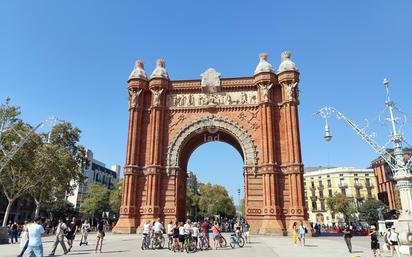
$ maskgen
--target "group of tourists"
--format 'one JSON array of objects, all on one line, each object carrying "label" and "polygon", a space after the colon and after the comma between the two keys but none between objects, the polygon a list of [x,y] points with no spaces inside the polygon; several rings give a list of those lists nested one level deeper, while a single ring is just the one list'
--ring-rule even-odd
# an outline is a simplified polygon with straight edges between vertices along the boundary
[{"label": "group of tourists", "polygon": [[[384,247],[391,251],[391,257],[396,257],[394,256],[400,257],[399,246],[399,235],[396,231],[395,226],[387,229],[382,235],[385,242]],[[381,234],[377,231],[376,226],[372,225],[368,234],[371,240],[371,248],[372,252],[375,257],[381,257],[380,249],[381,249],[379,241]],[[352,253],[352,244],[351,240],[353,236],[352,227],[347,224],[344,224],[342,229],[343,237],[348,249],[349,253]]]},{"label": "group of tourists", "polygon": [[[162,233],[166,233],[168,237],[168,249],[176,251],[188,251],[189,244],[191,248],[191,251],[195,251],[199,249],[203,250],[212,248],[217,249],[219,245],[219,240],[223,237],[221,227],[222,229],[222,224],[217,221],[211,222],[206,218],[201,222],[193,222],[189,219],[185,222],[180,222],[171,220],[165,229],[159,218],[153,222],[149,221],[146,221],[143,227],[142,250],[150,245],[154,248],[163,248],[162,241],[165,241]],[[246,242],[250,243],[250,236],[249,232],[250,226],[247,221],[238,221],[234,223],[232,232],[239,236],[242,236]],[[212,241],[209,240],[211,235]]]},{"label": "group of tourists", "polygon": [[[74,216],[71,221],[67,224],[64,222],[63,218],[59,218],[57,226],[55,228],[55,236],[50,256],[54,256],[58,245],[62,246],[63,253],[66,254],[71,251],[76,234],[81,232],[80,246],[84,245],[88,245],[88,236],[91,226],[87,219],[84,220],[82,224],[78,223]],[[37,217],[33,220],[25,221],[21,231],[21,239],[20,243],[21,249],[17,257],[22,257],[26,251],[29,257],[42,257],[44,252],[42,238],[42,236],[46,236],[47,234],[44,228],[42,217]],[[103,241],[105,234],[103,224],[103,222],[99,222],[97,229],[97,241],[95,250],[96,254],[98,250],[101,253]],[[65,238],[67,241],[67,246],[66,248]]]}]

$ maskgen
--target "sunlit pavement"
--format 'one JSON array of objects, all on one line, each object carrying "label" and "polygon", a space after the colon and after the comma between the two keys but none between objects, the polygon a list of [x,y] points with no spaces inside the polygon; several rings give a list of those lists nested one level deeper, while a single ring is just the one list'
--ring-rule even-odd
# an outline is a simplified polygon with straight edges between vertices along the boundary
[{"label": "sunlit pavement", "polygon": [[[370,241],[369,237],[352,237],[353,253],[349,254],[343,239],[344,238],[338,237],[307,238],[306,247],[295,247],[292,243],[291,237],[252,236],[252,244],[247,244],[242,248],[237,247],[233,249],[229,246],[223,249],[202,251],[189,254],[200,256],[227,256],[234,257],[236,256],[247,257],[273,256],[278,257],[346,257],[352,256],[371,257],[373,256],[370,249]],[[96,238],[95,234],[89,235],[89,245],[79,246],[80,236],[76,236],[75,243],[72,250],[67,256],[131,256],[154,256],[158,257],[180,255],[187,255],[187,253],[175,253],[166,249],[158,250],[140,250],[141,240],[141,235],[114,235],[108,232],[103,243],[102,253],[94,253]],[[10,244],[8,245],[0,245],[0,257],[16,257],[20,249],[18,244]],[[43,237],[45,257],[50,253],[54,237]],[[60,245],[57,247],[56,256],[63,256],[63,252]],[[390,253],[386,252],[381,256],[390,257]],[[225,235],[228,242],[230,235]]]}]

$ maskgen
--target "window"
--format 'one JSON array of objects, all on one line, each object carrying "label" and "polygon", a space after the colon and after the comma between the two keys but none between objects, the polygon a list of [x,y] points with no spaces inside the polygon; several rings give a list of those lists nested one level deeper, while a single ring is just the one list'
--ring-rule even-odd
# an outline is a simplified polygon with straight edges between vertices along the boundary
[{"label": "window", "polygon": [[323,187],[323,184],[321,180],[319,180],[319,187]]},{"label": "window", "polygon": [[342,194],[346,196],[346,189],[344,188],[342,188],[341,191]]},{"label": "window", "polygon": [[305,199],[307,199],[307,191],[305,189],[304,196],[305,194]]},{"label": "window", "polygon": [[312,210],[315,211],[317,210],[317,206],[316,201],[312,201]]},{"label": "window", "polygon": [[325,211],[325,202],[323,199],[321,202],[321,210],[324,211]]},{"label": "window", "polygon": [[332,187],[331,182],[331,180],[327,180],[328,189],[329,188],[331,188]]},{"label": "window", "polygon": [[329,189],[328,191],[329,197],[332,197],[333,196],[332,189]]},{"label": "window", "polygon": [[366,177],[370,176],[368,175],[370,174],[365,174]]},{"label": "window", "polygon": [[357,187],[356,192],[357,197],[360,197],[361,195],[359,187],[358,189]]},{"label": "window", "polygon": [[370,178],[366,178],[365,181],[366,188],[367,187],[371,186],[370,185]]},{"label": "window", "polygon": [[314,188],[315,186],[315,184],[313,180],[311,183],[311,187]]},{"label": "window", "polygon": [[319,191],[319,198],[323,199],[324,195],[323,196],[323,191]]},{"label": "window", "polygon": [[339,174],[340,178],[341,177],[345,176],[343,174]]},{"label": "window", "polygon": [[372,193],[372,191],[369,187],[367,190],[368,198],[373,198]]},{"label": "window", "polygon": [[363,203],[361,200],[358,200],[357,203],[357,207],[360,208],[362,207]]},{"label": "window", "polygon": [[360,185],[359,179],[357,178],[355,178],[354,182],[355,180],[355,186],[359,187]]},{"label": "window", "polygon": [[355,177],[358,177],[358,174],[354,174]]}]

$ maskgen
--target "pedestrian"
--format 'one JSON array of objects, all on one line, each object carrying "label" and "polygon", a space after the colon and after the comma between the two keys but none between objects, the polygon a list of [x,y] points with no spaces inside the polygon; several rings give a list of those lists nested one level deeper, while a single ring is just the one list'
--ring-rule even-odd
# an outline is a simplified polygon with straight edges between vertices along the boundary
[{"label": "pedestrian", "polygon": [[97,226],[97,239],[95,251],[96,254],[98,249],[99,249],[99,252],[102,253],[102,248],[103,240],[105,236],[104,228],[104,224],[103,221],[99,221],[98,225]]},{"label": "pedestrian", "polygon": [[161,222],[160,223],[160,218],[157,218],[156,222],[154,223],[153,228],[154,236],[158,242],[160,242],[163,236],[164,227],[163,226]]},{"label": "pedestrian", "polygon": [[395,257],[394,256],[395,251],[397,255],[399,257],[401,257],[399,250],[399,238],[398,234],[395,230],[395,229],[394,225],[391,229],[389,236],[390,249],[391,253],[391,257]]},{"label": "pedestrian", "polygon": [[74,217],[73,215],[72,220],[69,224],[68,223],[67,230],[68,231],[66,235],[68,246],[69,244],[68,252],[70,252],[73,246],[73,241],[74,241],[77,230],[76,217]]},{"label": "pedestrian", "polygon": [[26,220],[24,223],[22,230],[20,244],[21,251],[18,257],[22,257],[28,246],[29,237],[28,232],[28,226],[29,222]]},{"label": "pedestrian", "polygon": [[89,230],[90,232],[90,225],[88,221],[88,219],[85,219],[81,227],[81,231],[82,237],[80,243],[80,247],[83,243],[84,244],[88,245],[88,241],[87,241]]},{"label": "pedestrian", "polygon": [[243,233],[245,238],[245,242],[249,243],[250,245],[250,226],[246,220],[243,227]]},{"label": "pedestrian", "polygon": [[50,254],[50,255],[54,255],[58,245],[60,244],[63,250],[64,254],[67,254],[68,252],[64,240],[65,232],[66,232],[68,228],[66,224],[64,223],[63,218],[59,218],[58,220],[58,224],[56,228],[55,235],[56,236],[51,253]]},{"label": "pedestrian", "polygon": [[208,248],[210,248],[210,244],[209,231],[211,227],[210,226],[209,219],[206,217],[204,220],[204,221],[201,226],[201,230],[204,235],[205,238],[207,242]]},{"label": "pedestrian", "polygon": [[179,222],[176,221],[173,228],[173,249],[177,249],[176,248],[179,244]]},{"label": "pedestrian", "polygon": [[293,235],[293,242],[296,248],[298,245],[298,236],[299,230],[297,222],[294,222],[292,227]]},{"label": "pedestrian", "polygon": [[198,245],[199,231],[198,225],[197,223],[193,223],[192,228],[191,226],[192,236],[193,241],[197,242],[196,243],[196,250]]},{"label": "pedestrian", "polygon": [[219,238],[220,234],[219,225],[217,221],[215,221],[213,226],[212,229],[212,235],[214,243],[214,247],[217,251],[217,247],[219,243]]},{"label": "pedestrian", "polygon": [[183,222],[180,222],[179,225],[179,239],[180,247],[181,251],[185,250],[183,249],[185,236],[185,230]]},{"label": "pedestrian", "polygon": [[375,257],[381,257],[380,250],[379,238],[378,240],[379,233],[376,230],[376,228],[373,224],[371,227],[371,233],[370,231],[369,235],[371,238],[371,249]]},{"label": "pedestrian", "polygon": [[15,222],[11,225],[10,230],[10,236],[11,242],[12,244],[17,243],[18,243],[18,224]]},{"label": "pedestrian", "polygon": [[28,256],[31,257],[43,257],[43,247],[41,237],[46,234],[44,229],[42,225],[42,221],[41,217],[37,217],[34,219],[34,223],[29,224],[28,227],[29,241],[27,250],[28,252]]},{"label": "pedestrian", "polygon": [[344,239],[344,240],[348,248],[350,254],[351,252],[352,254],[352,247],[351,240],[352,236],[350,227],[346,224],[344,226],[343,232],[342,230],[344,237],[343,235]]},{"label": "pedestrian", "polygon": [[304,224],[302,220],[301,223],[299,227],[298,238],[299,238],[300,244],[302,247],[305,246],[305,236],[307,232],[307,229]]}]

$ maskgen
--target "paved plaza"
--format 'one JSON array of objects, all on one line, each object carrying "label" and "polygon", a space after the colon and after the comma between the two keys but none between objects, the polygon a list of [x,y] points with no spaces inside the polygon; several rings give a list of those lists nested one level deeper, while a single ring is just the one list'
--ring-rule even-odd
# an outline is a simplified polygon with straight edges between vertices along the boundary
[{"label": "paved plaza", "polygon": [[[202,252],[191,253],[191,255],[202,256],[257,257],[263,256],[286,257],[347,257],[354,256],[369,257],[373,256],[369,248],[370,240],[368,237],[354,237],[352,242],[354,250],[353,254],[348,253],[343,238],[336,237],[308,238],[306,247],[294,247],[290,237],[258,236],[253,236],[251,244],[247,244],[242,248],[237,248],[233,249],[229,247],[223,249],[202,251]],[[185,253],[174,253],[166,249],[160,250],[147,250],[143,251],[140,249],[141,235],[117,235],[108,233],[103,244],[103,253],[94,254],[95,240],[95,234],[90,235],[89,246],[79,246],[79,241],[80,237],[76,238],[74,247],[68,256],[105,256],[112,257],[119,256],[123,257],[130,256],[154,256],[159,257],[188,255]],[[19,245],[12,245],[0,245],[0,257],[13,257],[17,256],[19,249]],[[45,256],[49,254],[51,249],[53,237],[47,237],[43,239],[44,242]],[[55,255],[64,255],[60,245]],[[390,257],[390,253],[386,252],[381,256]],[[224,235],[228,239],[230,235]]]}]

